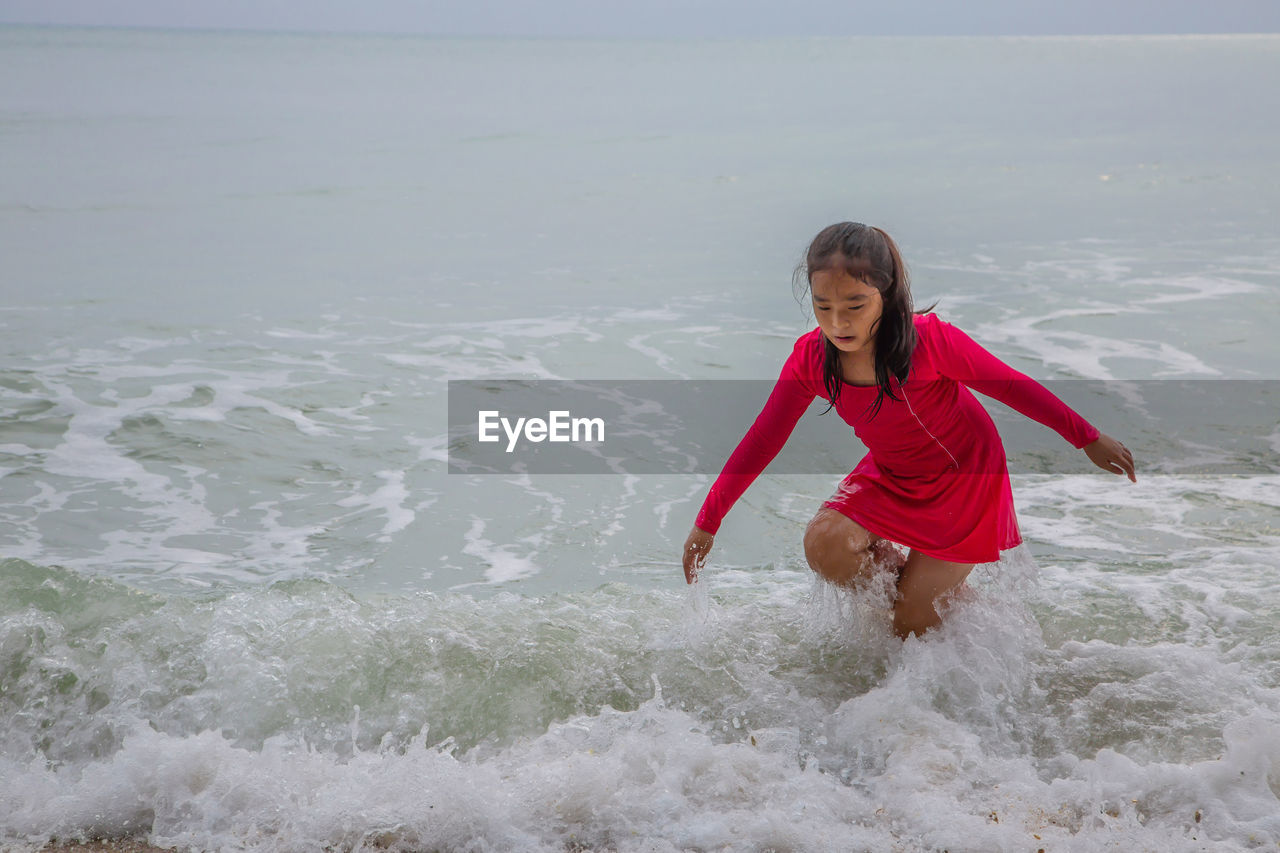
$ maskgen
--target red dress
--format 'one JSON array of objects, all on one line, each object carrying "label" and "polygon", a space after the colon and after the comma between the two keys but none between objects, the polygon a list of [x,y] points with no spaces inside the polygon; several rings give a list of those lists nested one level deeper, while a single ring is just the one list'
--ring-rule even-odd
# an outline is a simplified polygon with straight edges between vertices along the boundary
[{"label": "red dress", "polygon": [[[996,399],[1059,433],[1077,449],[1097,439],[1099,431],[1036,381],[1006,365],[957,328],[930,313],[913,317],[917,338],[906,383],[890,382],[898,401],[886,396],[874,418],[869,410],[878,388],[844,383],[835,408],[869,451],[823,506],[834,508],[876,535],[945,561],[964,563],[994,562],[1002,550],[1021,544],[1003,446],[993,421],[969,388]],[[710,490],[695,523],[701,529],[714,535],[728,510],[780,450],[815,396],[830,400],[823,385],[824,337],[817,327],[798,339],[769,398]]]}]

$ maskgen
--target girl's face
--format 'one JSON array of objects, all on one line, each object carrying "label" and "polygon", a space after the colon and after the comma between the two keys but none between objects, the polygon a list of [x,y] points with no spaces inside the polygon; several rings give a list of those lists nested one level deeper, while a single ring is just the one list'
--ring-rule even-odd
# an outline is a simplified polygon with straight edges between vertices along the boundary
[{"label": "girl's face", "polygon": [[810,279],[814,311],[819,326],[825,336],[842,352],[871,355],[874,351],[874,327],[882,314],[882,301],[879,291],[861,279],[852,277],[843,269],[837,267],[814,272]]}]

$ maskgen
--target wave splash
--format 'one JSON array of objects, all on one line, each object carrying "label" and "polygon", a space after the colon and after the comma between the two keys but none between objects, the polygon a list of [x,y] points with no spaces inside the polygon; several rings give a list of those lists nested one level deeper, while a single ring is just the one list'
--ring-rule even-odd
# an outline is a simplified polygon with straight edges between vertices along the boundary
[{"label": "wave splash", "polygon": [[[544,598],[419,596],[360,601],[330,583],[292,582],[197,600],[140,594],[114,582],[8,561],[0,649],[8,725],[0,765],[0,838],[10,845],[73,837],[146,837],[155,843],[198,849],[678,850],[699,849],[1025,850],[1033,842],[1054,850],[1251,848],[1280,841],[1280,720],[1273,695],[1241,668],[1209,680],[1224,694],[1252,681],[1254,701],[1218,718],[1219,755],[1201,758],[1165,733],[1140,743],[1120,720],[1113,731],[1082,732],[1071,719],[1082,714],[1099,721],[1103,676],[1081,681],[1081,644],[1048,648],[1027,601],[1034,579],[1023,569],[1001,566],[934,636],[901,644],[888,640],[872,593],[860,599],[800,579],[682,595],[611,585],[589,593]],[[1171,687],[1153,732],[1191,715]],[[1107,645],[1090,643],[1090,654],[1105,663]]]}]

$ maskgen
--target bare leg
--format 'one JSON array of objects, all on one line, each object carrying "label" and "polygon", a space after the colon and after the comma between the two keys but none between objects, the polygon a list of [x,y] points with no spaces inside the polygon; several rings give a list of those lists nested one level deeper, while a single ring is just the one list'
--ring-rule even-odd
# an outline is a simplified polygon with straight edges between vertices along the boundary
[{"label": "bare leg", "polygon": [[921,634],[941,623],[936,604],[963,597],[970,592],[964,581],[973,568],[973,564],[946,562],[923,554],[913,549],[909,553],[898,583],[899,596],[893,607],[894,631],[904,639],[913,633]]},{"label": "bare leg", "polygon": [[828,582],[851,587],[870,579],[879,571],[901,572],[905,559],[888,541],[876,536],[838,511],[823,507],[815,515],[807,527],[804,539],[805,554],[811,568]]}]

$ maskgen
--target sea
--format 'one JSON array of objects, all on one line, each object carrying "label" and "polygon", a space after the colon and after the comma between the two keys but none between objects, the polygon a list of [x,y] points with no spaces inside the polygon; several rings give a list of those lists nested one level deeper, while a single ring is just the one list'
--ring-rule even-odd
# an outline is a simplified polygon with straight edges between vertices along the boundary
[{"label": "sea", "polygon": [[[50,840],[131,839],[189,850],[316,851],[1243,851],[1280,849],[1280,116],[1280,36],[656,39],[458,38],[0,26],[0,849],[34,851]],[[886,589],[836,590],[815,579],[801,546],[806,523],[865,451],[848,429],[836,430],[821,469],[767,469],[727,516],[696,585],[685,585],[681,548],[723,457],[669,470],[469,470],[453,465],[448,396],[455,384],[740,380],[748,413],[762,404],[796,338],[815,325],[792,274],[819,229],[844,219],[877,224],[897,240],[916,299],[1046,388],[1086,388],[1076,410],[1134,451],[1137,482],[1096,469],[1054,431],[1038,426],[1009,462],[1023,544],[971,574],[972,594],[949,608],[940,629],[902,643],[889,632]],[[1180,402],[1191,387],[1213,399],[1142,421],[1143,401]],[[718,421],[732,448],[751,415]],[[1031,422],[984,397],[1000,425]]]}]

